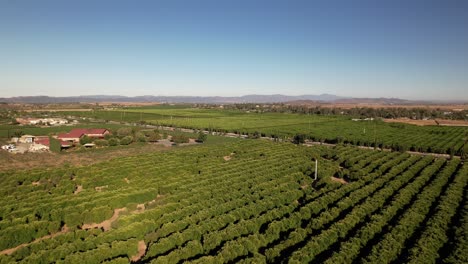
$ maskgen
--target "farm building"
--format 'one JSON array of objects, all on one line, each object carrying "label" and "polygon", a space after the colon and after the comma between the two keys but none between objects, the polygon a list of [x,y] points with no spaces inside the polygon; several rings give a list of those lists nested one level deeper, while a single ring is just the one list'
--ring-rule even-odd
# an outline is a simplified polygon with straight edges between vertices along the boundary
[{"label": "farm building", "polygon": [[34,141],[34,144],[38,144],[43,145],[48,147],[50,145],[50,141],[49,137],[45,136],[39,136],[41,137],[36,137]]},{"label": "farm building", "polygon": [[[45,146],[48,150],[50,146],[50,141],[49,137],[37,137],[34,141],[33,147],[35,145],[39,145]],[[62,148],[68,148],[72,146],[72,144],[71,143],[67,141],[59,140],[60,144]],[[41,148],[40,146],[38,147],[35,148]]]},{"label": "farm building", "polygon": [[59,134],[57,138],[63,141],[75,142],[79,142],[80,138],[86,135],[86,136],[94,138],[104,138],[105,134],[106,135],[111,133],[106,129],[72,129],[69,133],[61,134]]},{"label": "farm building", "polygon": [[21,136],[18,140],[19,143],[33,143],[34,141],[35,136],[29,135],[25,135]]}]

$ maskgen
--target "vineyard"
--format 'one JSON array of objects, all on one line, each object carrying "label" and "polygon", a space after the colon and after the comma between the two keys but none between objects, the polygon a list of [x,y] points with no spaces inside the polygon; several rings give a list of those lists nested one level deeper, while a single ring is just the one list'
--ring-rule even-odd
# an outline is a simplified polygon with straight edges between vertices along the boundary
[{"label": "vineyard", "polygon": [[461,155],[467,152],[468,127],[419,126],[384,122],[379,120],[371,121],[352,121],[350,117],[277,113],[249,113],[231,110],[219,110],[188,108],[168,108],[162,107],[148,108],[144,107],[119,111],[66,112],[62,114],[90,117],[106,120],[133,122],[144,121],[151,124],[225,132],[232,132],[240,134],[252,134],[256,132],[268,137],[290,138],[297,134],[304,134],[309,138],[315,141],[322,141],[328,143],[346,143],[354,145],[386,148],[396,150],[407,150],[425,152]]},{"label": "vineyard", "polygon": [[[0,187],[0,263],[137,263],[403,263],[468,263],[468,206],[467,199],[468,166],[459,159],[447,159],[393,152],[368,150],[345,146],[327,147],[309,147],[258,140],[234,140],[223,144],[193,146],[114,159],[88,166],[4,172],[0,174],[3,183]],[[313,180],[316,158],[319,164],[318,180]]]}]

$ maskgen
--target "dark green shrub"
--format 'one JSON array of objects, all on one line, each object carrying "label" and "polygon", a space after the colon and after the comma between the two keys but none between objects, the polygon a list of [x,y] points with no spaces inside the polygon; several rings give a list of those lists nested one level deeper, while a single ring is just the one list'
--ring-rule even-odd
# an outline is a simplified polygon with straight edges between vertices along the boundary
[{"label": "dark green shrub", "polygon": [[131,136],[127,136],[125,137],[120,140],[120,144],[123,145],[128,145],[133,142],[133,138]]},{"label": "dark green shrub", "polygon": [[190,142],[189,141],[189,137],[183,134],[175,134],[177,135],[173,135],[172,140],[170,140],[177,144],[186,143]]},{"label": "dark green shrub", "polygon": [[93,139],[85,135],[81,137],[80,140],[80,144],[83,145],[90,143],[94,142],[93,141]]},{"label": "dark green shrub", "polygon": [[117,138],[110,138],[108,141],[109,146],[116,146],[120,145],[120,140]]},{"label": "dark green shrub", "polygon": [[102,139],[98,139],[100,140],[95,140],[94,143],[98,146],[109,146],[109,144],[108,140]]},{"label": "dark green shrub", "polygon": [[291,141],[295,144],[303,144],[305,142],[306,136],[303,134],[297,134],[293,137],[293,141]]},{"label": "dark green shrub", "polygon": [[205,142],[207,138],[207,135],[205,134],[201,131],[198,133],[197,142]]},{"label": "dark green shrub", "polygon": [[141,132],[137,132],[135,135],[135,141],[140,142],[146,142],[147,140],[146,141],[146,136],[142,133]]}]

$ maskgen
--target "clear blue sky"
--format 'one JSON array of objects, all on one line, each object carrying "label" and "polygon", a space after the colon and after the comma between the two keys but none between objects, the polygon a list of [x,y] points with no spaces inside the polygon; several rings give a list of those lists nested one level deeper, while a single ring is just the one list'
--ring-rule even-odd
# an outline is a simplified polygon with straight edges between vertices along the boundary
[{"label": "clear blue sky", "polygon": [[395,97],[413,99],[468,99],[468,1],[417,1],[347,1],[317,1],[193,0],[112,1],[60,0],[0,0],[0,97],[35,95],[59,96],[105,94],[134,96],[139,95],[211,95],[232,96],[248,94],[287,94],[291,95],[327,93],[355,97]]}]

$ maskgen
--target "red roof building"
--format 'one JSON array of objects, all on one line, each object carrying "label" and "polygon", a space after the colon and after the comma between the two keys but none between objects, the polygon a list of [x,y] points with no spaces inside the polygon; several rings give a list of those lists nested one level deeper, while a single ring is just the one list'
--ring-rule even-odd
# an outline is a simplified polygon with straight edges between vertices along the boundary
[{"label": "red roof building", "polygon": [[105,134],[106,135],[111,133],[106,129],[72,129],[69,133],[61,134],[58,135],[58,139],[65,141],[68,141],[79,142],[80,138],[85,135],[89,137],[98,138],[104,138]]},{"label": "red roof building", "polygon": [[41,144],[46,146],[50,146],[50,139],[48,137],[44,137],[42,138],[36,138],[34,142],[36,144]]}]

